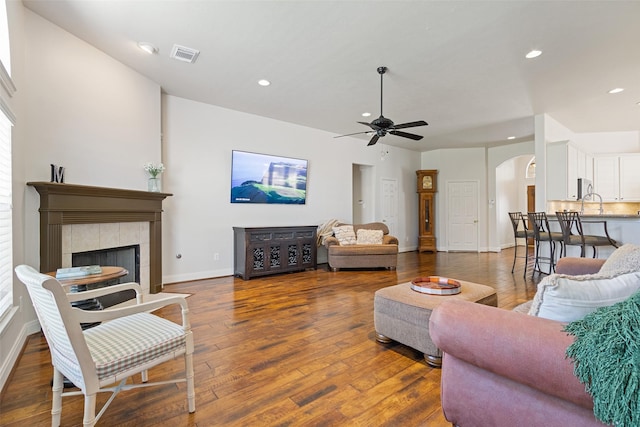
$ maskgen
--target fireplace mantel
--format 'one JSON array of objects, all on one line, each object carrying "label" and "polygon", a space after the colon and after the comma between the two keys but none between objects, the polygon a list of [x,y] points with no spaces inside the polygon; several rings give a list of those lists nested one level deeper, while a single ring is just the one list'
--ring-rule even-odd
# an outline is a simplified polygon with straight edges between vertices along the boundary
[{"label": "fireplace mantel", "polygon": [[27,182],[27,185],[34,187],[40,195],[40,271],[46,272],[53,271],[62,266],[62,225],[81,224],[131,222],[149,222],[150,288],[151,294],[162,291],[162,201],[173,194],[113,188],[46,182]]}]

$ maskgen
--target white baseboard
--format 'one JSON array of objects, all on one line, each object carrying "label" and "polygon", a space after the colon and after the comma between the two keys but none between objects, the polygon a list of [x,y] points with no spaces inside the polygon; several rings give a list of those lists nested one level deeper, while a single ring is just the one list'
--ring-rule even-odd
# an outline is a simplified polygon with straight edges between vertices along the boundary
[{"label": "white baseboard", "polygon": [[205,279],[220,277],[229,276],[233,275],[233,269],[220,269],[218,270],[211,270],[198,272],[194,273],[184,274],[171,275],[163,276],[163,283],[169,284],[174,283],[182,282]]},{"label": "white baseboard", "polygon": [[39,332],[41,329],[37,319],[29,322],[23,325],[16,340],[7,354],[7,356],[0,367],[0,390],[3,389],[8,378],[11,373],[13,368],[19,357],[26,341],[29,335]]}]

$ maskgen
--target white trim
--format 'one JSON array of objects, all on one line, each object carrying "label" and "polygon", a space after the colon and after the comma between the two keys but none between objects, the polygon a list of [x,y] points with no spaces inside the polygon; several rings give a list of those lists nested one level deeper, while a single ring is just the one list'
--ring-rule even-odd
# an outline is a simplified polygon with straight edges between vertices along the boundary
[{"label": "white trim", "polygon": [[18,308],[14,306],[11,307],[13,308],[8,309],[4,315],[0,317],[0,337],[1,337],[8,326],[11,322]]},{"label": "white trim", "polygon": [[[0,367],[0,391],[4,388],[6,382],[22,352],[22,350],[29,336],[40,331],[40,325],[37,319],[24,324],[13,345],[7,354],[7,356]],[[3,320],[3,325],[6,328],[9,323],[13,320],[18,311],[18,307],[13,307]],[[4,323],[5,318],[8,322]]]},{"label": "white trim", "polygon": [[198,272],[186,274],[182,274],[170,275],[163,276],[163,288],[165,284],[169,284],[188,281],[199,280],[222,277],[231,276],[233,275],[233,269],[219,269],[217,270],[209,270]]},{"label": "white trim", "polygon": [[418,250],[418,246],[416,245],[412,245],[410,246],[399,246],[398,251],[400,253],[409,252],[413,252]]},{"label": "white trim", "polygon": [[11,125],[15,125],[16,119],[16,117],[11,110],[11,108],[5,102],[1,96],[0,97],[0,111],[3,112],[8,119],[11,124]]},{"label": "white trim", "polygon": [[11,98],[17,89],[11,77],[4,66],[1,60],[0,63],[0,84],[6,91]]}]

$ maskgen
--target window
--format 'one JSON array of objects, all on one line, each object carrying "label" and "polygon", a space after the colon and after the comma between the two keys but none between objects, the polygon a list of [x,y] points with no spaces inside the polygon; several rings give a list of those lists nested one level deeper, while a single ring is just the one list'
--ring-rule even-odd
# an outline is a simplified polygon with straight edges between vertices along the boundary
[{"label": "window", "polygon": [[9,44],[6,0],[0,0],[0,318],[2,318],[13,305],[13,283],[12,232],[12,173],[11,132],[15,117],[12,113],[8,101],[15,91],[10,75]]},{"label": "window", "polygon": [[11,198],[12,182],[11,178],[12,174],[11,170],[11,123],[6,115],[0,111],[0,316],[1,318],[12,305],[13,301],[12,290],[13,292],[13,279],[12,268],[13,264],[12,255],[12,221]]}]

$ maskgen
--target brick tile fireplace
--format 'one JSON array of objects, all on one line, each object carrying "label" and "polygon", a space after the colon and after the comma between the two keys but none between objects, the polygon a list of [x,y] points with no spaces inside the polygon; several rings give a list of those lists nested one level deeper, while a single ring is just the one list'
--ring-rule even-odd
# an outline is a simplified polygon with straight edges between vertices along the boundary
[{"label": "brick tile fireplace", "polygon": [[126,245],[140,245],[140,283],[145,292],[156,293],[162,291],[162,255],[161,226],[162,200],[172,194],[46,182],[28,182],[40,195],[40,271],[45,272],[54,271],[58,268],[72,266],[72,253],[113,248]]}]

